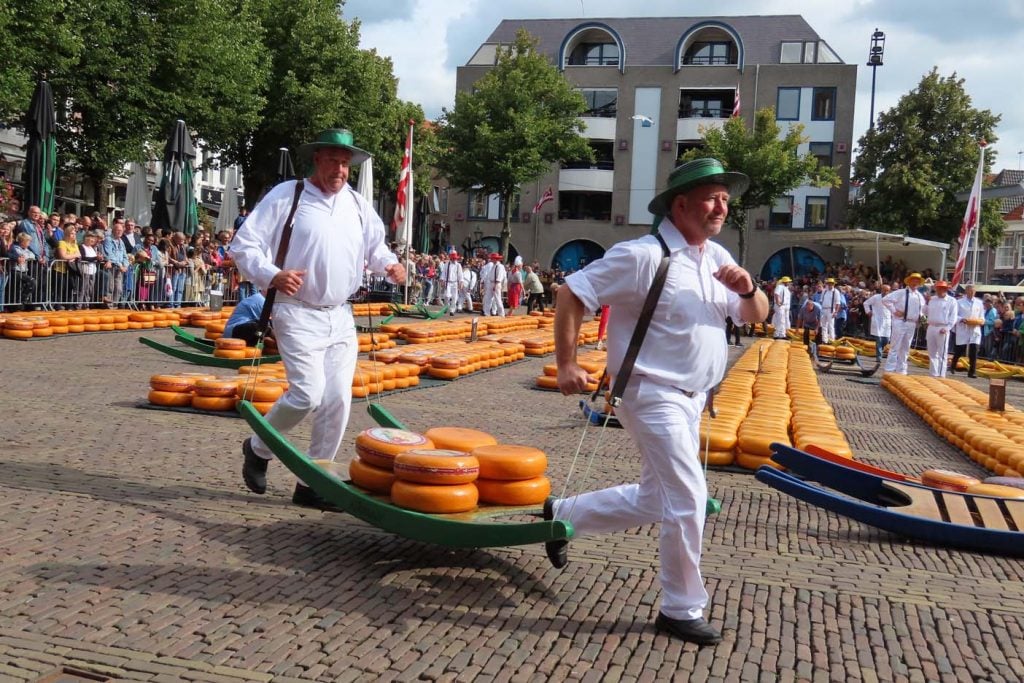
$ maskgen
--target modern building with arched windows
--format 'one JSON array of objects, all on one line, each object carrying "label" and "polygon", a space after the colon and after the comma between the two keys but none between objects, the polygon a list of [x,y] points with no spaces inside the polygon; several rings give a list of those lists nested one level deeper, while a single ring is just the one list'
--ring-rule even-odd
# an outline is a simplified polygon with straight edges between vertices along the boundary
[{"label": "modern building with arched windows", "polygon": [[[476,236],[498,234],[505,209],[513,211],[513,239],[523,257],[548,267],[591,258],[619,241],[649,232],[652,219],[646,207],[684,151],[700,144],[705,129],[722,126],[735,113],[752,123],[754,111],[773,106],[782,132],[802,123],[807,140],[799,151],[815,153],[824,162],[838,167],[843,186],[833,189],[802,186],[749,215],[748,267],[757,274],[779,250],[788,247],[792,231],[829,230],[845,226],[857,66],[845,63],[800,15],[766,16],[504,20],[457,73],[456,89],[466,91],[494,65],[498,47],[512,43],[520,27],[539,40],[539,48],[584,97],[588,106],[583,118],[595,161],[567,162],[521,190],[519,201],[510,209],[492,198],[451,191],[447,217],[453,244]],[[528,213],[549,186],[555,196],[535,216]],[[719,239],[732,249],[736,245],[736,232],[727,228]],[[818,248],[825,261],[838,259],[829,247]]]}]

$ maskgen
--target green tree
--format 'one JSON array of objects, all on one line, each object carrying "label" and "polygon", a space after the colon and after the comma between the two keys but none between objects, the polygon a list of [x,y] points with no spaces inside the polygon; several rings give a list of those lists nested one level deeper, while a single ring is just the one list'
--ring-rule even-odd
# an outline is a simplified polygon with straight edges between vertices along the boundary
[{"label": "green tree", "polygon": [[[971,187],[978,164],[978,141],[996,141],[995,129],[1001,117],[988,111],[975,109],[963,86],[964,80],[955,76],[941,77],[934,68],[921,81],[916,89],[903,96],[893,109],[880,113],[874,129],[868,131],[859,141],[860,151],[854,166],[854,180],[863,183],[860,201],[851,206],[851,217],[855,225],[944,242],[952,241],[958,236],[966,205],[954,195]],[[999,201],[985,201],[982,206],[981,237],[987,244],[995,244],[1000,239],[1004,225],[998,210]],[[985,170],[992,168],[995,152],[987,152]]]},{"label": "green tree", "polygon": [[[537,49],[537,41],[521,28],[511,46],[499,50],[495,67],[474,84],[473,92],[457,92],[454,108],[443,112],[438,138],[437,169],[456,187],[466,192],[475,191],[500,195],[505,207],[510,207],[521,184],[534,181],[550,170],[552,163],[594,157],[582,133],[583,127],[580,117],[586,108],[584,99]],[[511,229],[511,211],[506,211],[501,234],[501,251],[507,258]]]},{"label": "green tree", "polygon": [[768,205],[794,188],[808,182],[817,187],[838,187],[841,182],[835,167],[819,165],[817,158],[809,153],[799,156],[798,146],[807,141],[801,124],[794,125],[781,137],[774,110],[769,107],[756,111],[753,128],[749,131],[741,116],[728,119],[722,127],[704,131],[704,147],[690,150],[681,157],[682,162],[697,158],[715,158],[721,161],[727,170],[745,173],[750,179],[750,186],[746,193],[730,202],[730,222],[738,231],[738,263],[745,265],[747,253],[747,214],[752,209]]}]

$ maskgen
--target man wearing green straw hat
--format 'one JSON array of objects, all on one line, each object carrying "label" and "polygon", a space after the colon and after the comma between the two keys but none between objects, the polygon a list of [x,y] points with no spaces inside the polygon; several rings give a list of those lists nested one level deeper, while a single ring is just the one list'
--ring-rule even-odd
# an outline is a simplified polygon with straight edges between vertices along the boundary
[{"label": "man wearing green straw hat", "polygon": [[[592,378],[576,363],[576,341],[584,312],[610,305],[607,372],[617,377],[661,261],[668,256],[669,270],[616,414],[639,448],[642,458],[640,481],[560,500],[548,499],[544,517],[570,520],[579,535],[611,532],[660,521],[661,601],[656,627],[686,641],[707,645],[720,641],[720,633],[703,618],[708,598],[699,569],[708,490],[699,458],[699,426],[707,392],[721,381],[727,364],[726,317],[745,322],[764,321],[769,303],[746,270],[738,266],[725,248],[709,239],[719,234],[725,222],[730,198],[743,193],[750,183],[746,175],[726,171],[717,159],[698,159],[679,166],[669,176],[668,187],[651,201],[648,208],[657,218],[657,233],[614,245],[602,258],[568,277],[558,293],[555,327],[559,387],[565,395],[581,392]],[[546,551],[554,567],[564,566],[568,558],[565,541],[548,542]]]},{"label": "man wearing green straw hat", "polygon": [[[350,412],[352,384],[358,351],[356,328],[348,301],[362,285],[364,269],[385,274],[395,283],[404,283],[406,271],[388,247],[383,222],[365,199],[348,184],[349,168],[369,158],[370,154],[355,146],[351,131],[331,128],[298,150],[301,158],[312,163],[312,175],[303,181],[285,181],[275,186],[252,211],[235,235],[230,251],[239,270],[261,290],[276,289],[273,317],[275,340],[287,372],[289,389],[265,417],[278,432],[286,433],[313,412],[309,457],[315,460],[333,460],[344,435]],[[262,495],[266,489],[266,468],[273,454],[256,434],[243,442],[243,480],[251,491]],[[299,481],[292,499],[296,504],[314,507],[327,507],[314,492]],[[282,267],[275,265],[286,221],[294,211],[293,228]]]}]

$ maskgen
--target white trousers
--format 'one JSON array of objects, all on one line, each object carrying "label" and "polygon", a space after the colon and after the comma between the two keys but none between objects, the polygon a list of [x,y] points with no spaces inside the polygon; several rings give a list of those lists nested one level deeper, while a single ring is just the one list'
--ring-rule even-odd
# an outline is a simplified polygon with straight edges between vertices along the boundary
[{"label": "white trousers", "polygon": [[470,290],[466,288],[459,297],[458,302],[457,310],[465,310],[471,312],[473,311],[473,302]]},{"label": "white trousers", "polygon": [[908,357],[910,348],[917,325],[916,321],[910,322],[894,319],[892,325],[891,335],[888,355],[884,372],[896,372],[903,375],[907,374]]},{"label": "white trousers", "polygon": [[505,317],[505,311],[500,286],[491,285],[484,285],[483,300],[483,308],[482,313],[485,315],[496,315],[500,317]]},{"label": "white trousers", "polygon": [[926,332],[927,348],[930,364],[929,372],[930,376],[944,378],[947,372],[947,357],[949,342],[949,327],[937,325],[929,325]]},{"label": "white trousers", "polygon": [[822,343],[828,344],[835,340],[835,333],[834,316],[831,310],[826,311],[823,307],[820,319]]},{"label": "white trousers", "polygon": [[557,501],[554,509],[556,518],[569,520],[578,535],[615,532],[660,521],[659,552],[660,556],[661,612],[674,619],[692,619],[701,617],[709,599],[700,572],[702,537],[706,511],[707,485],[698,455],[700,414],[706,397],[702,394],[689,398],[677,390],[634,375],[616,414],[640,450],[642,460],[639,484],[621,485]]},{"label": "white trousers", "polygon": [[459,289],[457,283],[454,283],[443,286],[441,293],[441,298],[442,304],[447,305],[449,311],[454,312],[457,306],[459,299]]},{"label": "white trousers", "polygon": [[772,317],[772,323],[774,327],[774,338],[781,339],[785,338],[789,324],[789,312],[788,307],[784,309],[780,307],[776,307]]},{"label": "white trousers", "polygon": [[[283,303],[274,305],[273,314],[274,336],[287,373],[289,388],[268,413],[265,419],[279,432],[286,434],[312,412],[313,422],[308,456],[312,459],[334,460],[349,420],[351,404],[351,389],[358,351],[354,320],[349,305],[339,306],[324,310],[305,307],[298,304]],[[269,459],[273,457],[272,453],[255,434],[250,442],[257,455]]]}]

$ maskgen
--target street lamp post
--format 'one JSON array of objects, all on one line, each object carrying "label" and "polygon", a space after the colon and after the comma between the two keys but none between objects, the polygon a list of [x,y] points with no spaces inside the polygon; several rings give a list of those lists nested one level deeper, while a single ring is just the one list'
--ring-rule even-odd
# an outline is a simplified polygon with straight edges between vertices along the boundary
[{"label": "street lamp post", "polygon": [[883,59],[885,38],[885,34],[876,28],[871,37],[871,43],[867,65],[872,68],[871,103],[870,113],[869,130],[873,129],[874,123],[875,95],[876,73],[878,67],[883,65]]}]

